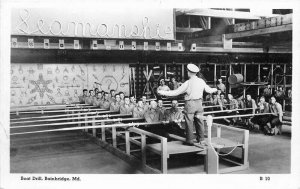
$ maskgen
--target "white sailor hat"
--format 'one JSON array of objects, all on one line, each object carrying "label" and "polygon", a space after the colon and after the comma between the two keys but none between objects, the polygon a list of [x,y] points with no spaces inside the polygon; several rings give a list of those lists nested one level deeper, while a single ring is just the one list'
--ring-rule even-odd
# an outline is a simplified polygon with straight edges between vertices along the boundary
[{"label": "white sailor hat", "polygon": [[198,73],[200,71],[198,67],[196,65],[192,64],[188,64],[187,67],[188,71],[195,73]]}]

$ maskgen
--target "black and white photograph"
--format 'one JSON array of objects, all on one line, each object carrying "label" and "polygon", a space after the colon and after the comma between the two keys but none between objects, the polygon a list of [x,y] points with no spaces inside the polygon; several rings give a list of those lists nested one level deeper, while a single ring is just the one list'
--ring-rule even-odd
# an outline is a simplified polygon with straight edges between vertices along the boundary
[{"label": "black and white photograph", "polygon": [[0,95],[1,115],[0,160],[0,188],[57,188],[76,187],[127,188],[131,187],[152,188],[171,188],[196,187],[219,188],[300,188],[300,165],[299,130],[297,126],[298,98],[299,92],[299,28],[299,3],[295,1],[275,1],[234,3],[238,1],[198,1],[173,3],[169,1],[120,1],[74,1],[58,2],[28,1],[28,3],[19,1],[2,1],[1,12]]}]

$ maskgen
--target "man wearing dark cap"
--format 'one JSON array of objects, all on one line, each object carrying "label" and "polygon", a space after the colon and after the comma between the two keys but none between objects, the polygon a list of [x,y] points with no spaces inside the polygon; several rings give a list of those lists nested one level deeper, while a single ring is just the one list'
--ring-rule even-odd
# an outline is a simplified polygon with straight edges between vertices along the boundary
[{"label": "man wearing dark cap", "polygon": [[186,128],[186,140],[185,145],[193,145],[194,134],[193,133],[193,126],[195,122],[196,137],[197,141],[201,144],[205,144],[204,139],[204,123],[203,114],[202,99],[204,89],[208,93],[213,93],[218,90],[215,88],[211,88],[207,85],[203,79],[197,77],[197,73],[199,72],[199,68],[193,64],[188,64],[187,66],[189,79],[181,85],[178,89],[169,91],[158,91],[158,94],[166,96],[177,96],[181,94],[185,93],[185,100],[184,117],[187,125]]}]

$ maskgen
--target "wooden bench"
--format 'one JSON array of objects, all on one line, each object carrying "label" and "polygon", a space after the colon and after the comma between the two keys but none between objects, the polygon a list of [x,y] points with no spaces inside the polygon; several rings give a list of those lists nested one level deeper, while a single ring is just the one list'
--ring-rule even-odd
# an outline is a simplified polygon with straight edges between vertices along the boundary
[{"label": "wooden bench", "polygon": [[[131,151],[141,151],[141,162],[142,167],[150,167],[146,164],[147,156],[146,151],[148,150],[161,156],[161,167],[160,169],[161,173],[167,173],[168,169],[168,159],[170,155],[179,154],[190,153],[194,152],[206,156],[204,170],[208,173],[213,174],[230,172],[247,169],[249,167],[248,156],[248,147],[249,131],[244,129],[234,128],[219,124],[212,124],[212,116],[206,116],[211,118],[206,119],[208,127],[208,137],[206,139],[208,146],[204,146],[197,144],[191,146],[183,145],[184,138],[170,134],[170,138],[178,139],[175,141],[167,142],[167,138],[155,134],[135,127],[131,127],[123,128],[122,131],[117,131],[116,127],[106,130],[110,132],[112,141],[111,148],[118,149],[117,137],[122,137],[125,141],[125,151],[121,151],[128,156],[126,157],[132,157]],[[221,128],[237,131],[243,133],[243,141],[234,141],[221,137]],[[227,148],[232,148],[232,151],[238,148],[242,148],[242,153],[241,162],[238,162],[225,157],[220,151]],[[220,169],[219,166],[219,160],[220,158],[231,163],[237,166]],[[105,135],[105,128],[101,128],[101,137],[99,140],[110,146]],[[146,144],[146,138],[153,138],[159,140],[159,142],[154,144]],[[217,128],[217,137],[211,137],[211,133],[212,125]],[[134,144],[140,147],[140,149],[131,150],[131,144]],[[92,136],[96,139],[96,132],[93,128]],[[105,121],[100,124],[105,124]]]},{"label": "wooden bench", "polygon": [[[194,152],[199,154],[206,155],[205,166],[204,170],[208,173],[225,173],[237,171],[242,170],[249,168],[248,155],[248,149],[249,131],[244,129],[234,128],[219,124],[213,124],[217,129],[217,137],[211,137],[211,128],[208,129],[208,137],[209,138],[205,139],[209,146],[204,146],[197,144],[194,146],[187,146],[182,143],[186,140],[181,137],[172,134],[168,135],[172,138],[177,139],[176,141],[167,142],[167,138],[159,136],[149,132],[136,128],[130,128],[127,132],[126,147],[130,148],[130,142],[132,142],[140,146],[141,146],[142,156],[142,161],[144,166],[146,163],[146,148],[157,154],[161,155],[161,173],[167,173],[167,159],[171,156],[169,155],[188,153]],[[237,131],[243,133],[243,141],[234,141],[221,137],[221,128]],[[232,151],[237,148],[241,148],[242,150],[241,162],[235,161],[225,157],[224,154],[220,154],[220,150],[232,148]],[[235,165],[234,167],[222,168],[221,170],[219,167],[219,160],[220,158]],[[146,144],[146,137],[152,137],[160,140],[160,143],[152,144]],[[141,135],[141,142],[130,138],[130,131]],[[126,151],[130,156],[130,149],[127,149]]]}]

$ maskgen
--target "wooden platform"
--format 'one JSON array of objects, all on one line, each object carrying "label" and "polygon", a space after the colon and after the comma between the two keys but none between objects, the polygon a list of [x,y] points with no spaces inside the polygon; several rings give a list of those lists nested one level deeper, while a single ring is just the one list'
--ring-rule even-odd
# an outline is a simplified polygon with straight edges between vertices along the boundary
[{"label": "wooden platform", "polygon": [[[205,152],[205,149],[200,147],[192,146],[183,145],[183,142],[181,141],[172,141],[167,143],[167,154],[170,155],[175,154],[179,154],[195,152]],[[154,144],[148,144],[147,147],[156,152],[161,153],[161,145],[160,143],[156,143]]]}]

